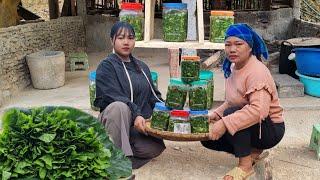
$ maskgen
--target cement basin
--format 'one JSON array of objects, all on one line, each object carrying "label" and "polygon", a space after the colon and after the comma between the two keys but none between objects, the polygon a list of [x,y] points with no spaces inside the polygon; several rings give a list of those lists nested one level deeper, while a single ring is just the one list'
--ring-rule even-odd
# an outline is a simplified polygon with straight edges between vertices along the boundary
[{"label": "cement basin", "polygon": [[41,51],[39,52],[33,53],[26,56],[27,63],[30,71],[32,83],[34,88],[39,89],[52,89],[60,87],[64,85],[65,83],[65,56],[64,52],[60,51]]}]

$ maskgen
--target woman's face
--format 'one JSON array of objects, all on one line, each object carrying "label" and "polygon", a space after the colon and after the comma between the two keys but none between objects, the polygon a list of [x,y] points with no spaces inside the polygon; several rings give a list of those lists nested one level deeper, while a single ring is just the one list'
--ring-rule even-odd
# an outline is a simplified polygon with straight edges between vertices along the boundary
[{"label": "woman's face", "polygon": [[128,30],[124,29],[120,30],[119,31],[113,40],[111,40],[113,43],[114,49],[116,53],[120,56],[125,59],[127,59],[132,52],[135,45],[135,39],[134,35],[130,34]]},{"label": "woman's face", "polygon": [[251,55],[252,49],[248,44],[247,42],[237,37],[230,36],[232,37],[227,38],[225,42],[225,51],[228,58],[233,64],[234,62],[236,66],[240,67],[244,66],[249,59]]}]

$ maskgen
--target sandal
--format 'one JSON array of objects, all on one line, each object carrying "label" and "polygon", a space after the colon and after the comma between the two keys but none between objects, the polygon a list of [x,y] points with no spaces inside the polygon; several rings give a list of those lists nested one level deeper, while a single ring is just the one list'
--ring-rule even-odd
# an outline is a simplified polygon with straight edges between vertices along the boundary
[{"label": "sandal", "polygon": [[245,180],[250,176],[254,174],[254,170],[253,169],[249,172],[248,173],[244,171],[240,168],[238,167],[236,167],[234,168],[227,173],[226,172],[225,176],[229,176],[233,177],[233,180]]},{"label": "sandal", "polygon": [[254,166],[259,162],[263,160],[269,156],[269,152],[267,151],[265,151],[261,153],[257,158],[253,159],[252,167],[253,166]]}]

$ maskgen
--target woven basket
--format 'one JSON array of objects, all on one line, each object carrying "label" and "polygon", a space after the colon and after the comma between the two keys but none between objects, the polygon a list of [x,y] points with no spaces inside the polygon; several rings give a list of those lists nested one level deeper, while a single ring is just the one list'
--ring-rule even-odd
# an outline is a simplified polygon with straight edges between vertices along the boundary
[{"label": "woven basket", "polygon": [[209,134],[207,133],[199,133],[185,134],[175,133],[167,131],[156,130],[156,129],[151,128],[151,123],[152,122],[148,121],[146,123],[146,130],[148,134],[152,136],[157,137],[168,140],[175,141],[205,141],[209,140]]}]

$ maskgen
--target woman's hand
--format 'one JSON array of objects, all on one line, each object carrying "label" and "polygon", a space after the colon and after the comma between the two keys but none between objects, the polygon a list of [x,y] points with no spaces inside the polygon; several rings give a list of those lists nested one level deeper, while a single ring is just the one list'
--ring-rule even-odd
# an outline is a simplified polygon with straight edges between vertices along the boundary
[{"label": "woman's hand", "polygon": [[209,116],[208,121],[210,123],[214,123],[221,119],[219,115],[213,111],[209,111],[208,116]]},{"label": "woman's hand", "polygon": [[209,139],[213,140],[217,140],[222,136],[223,136],[227,129],[226,128],[222,120],[219,120],[214,123],[210,123],[209,126]]},{"label": "woman's hand", "polygon": [[141,133],[146,134],[145,128],[146,126],[146,121],[142,116],[138,116],[135,118],[134,125],[135,129]]}]

